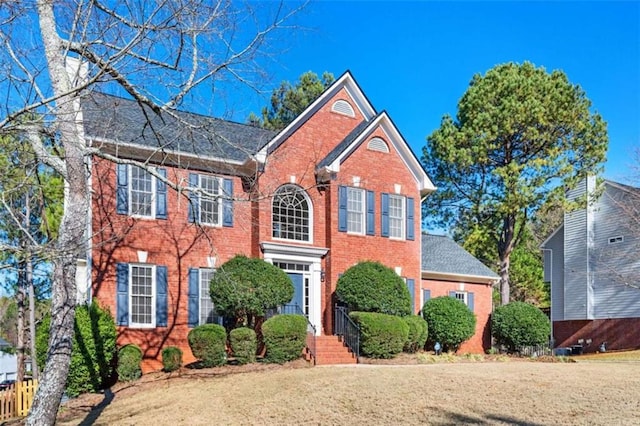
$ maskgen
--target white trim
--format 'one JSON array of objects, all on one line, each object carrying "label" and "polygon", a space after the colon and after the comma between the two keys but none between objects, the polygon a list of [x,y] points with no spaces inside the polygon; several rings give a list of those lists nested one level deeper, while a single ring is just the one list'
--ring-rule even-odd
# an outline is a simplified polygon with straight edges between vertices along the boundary
[{"label": "white trim", "polygon": [[321,260],[327,253],[329,249],[317,247],[305,247],[264,242],[260,244],[264,256],[264,260],[269,263],[279,262],[309,264],[309,272],[299,272],[309,277],[309,320],[314,326],[316,330],[316,335],[322,335],[322,312],[323,304],[321,290],[322,286],[321,275]]},{"label": "white trim", "polygon": [[181,157],[187,157],[196,159],[222,163],[232,165],[236,165],[241,166],[245,164],[245,161],[234,160],[191,153],[159,147],[151,147],[128,142],[118,141],[120,140],[98,137],[90,137],[86,139],[93,147],[93,142],[97,142],[103,144],[113,145],[116,149],[124,147],[142,151],[149,151],[153,153],[161,153],[163,156],[168,155],[173,155]]},{"label": "white trim", "polygon": [[[156,288],[157,284],[156,279],[156,265],[136,263],[128,263],[129,270],[128,275],[128,315],[129,323],[128,328],[136,328],[141,329],[156,328]],[[133,314],[132,293],[132,282],[133,276],[132,271],[133,267],[146,268],[151,268],[151,287],[152,291],[151,298],[151,323],[149,324],[133,322],[132,318]]]},{"label": "white trim", "polygon": [[[347,206],[346,211],[347,219],[347,228],[346,233],[352,235],[365,235],[367,223],[366,224],[367,208],[367,193],[365,189],[357,187],[346,186],[347,190]],[[349,210],[349,194],[352,194],[356,192],[361,194],[361,211],[359,212]],[[361,225],[361,232],[349,230],[349,214],[350,212],[354,214],[359,214],[361,219],[360,223]]]},{"label": "white trim", "polygon": [[[156,177],[149,170],[156,170],[155,166],[148,169],[135,165],[127,165],[127,172],[128,176],[127,185],[127,207],[129,216],[140,219],[156,219],[157,186]],[[151,190],[150,211],[150,215],[144,215],[133,211],[132,199],[133,185],[133,171],[134,167],[149,175],[151,182]]]},{"label": "white trim", "polygon": [[[227,199],[227,195],[224,190],[224,179],[217,175],[202,173],[196,173],[198,177],[198,183],[197,187],[200,191],[198,198],[198,218],[196,218],[196,222],[200,225],[211,227],[222,227],[224,219],[224,200]],[[203,221],[203,212],[202,203],[204,202],[217,202],[217,210],[218,222],[216,223]],[[202,183],[202,178],[209,178],[218,181],[218,193],[212,197],[204,194],[210,191],[204,191]]]},{"label": "white trim", "polygon": [[316,257],[323,257],[329,250],[328,248],[303,246],[284,244],[265,242],[261,242],[260,246],[265,256],[266,261],[266,253],[291,256],[296,255],[300,255],[301,258]]},{"label": "white trim", "polygon": [[499,277],[494,277],[478,275],[461,274],[451,273],[446,273],[430,271],[424,271],[424,269],[421,273],[422,279],[430,279],[450,281],[463,281],[467,283],[476,284],[493,284],[499,281]]},{"label": "white trim", "polygon": [[[276,189],[272,198],[271,199],[271,206],[270,215],[271,221],[269,226],[270,230],[270,235],[274,240],[278,240],[306,244],[313,244],[314,230],[314,207],[311,198],[305,189],[294,183],[288,183],[280,186]],[[309,223],[308,228],[308,240],[298,240],[279,237],[273,237],[273,228],[274,220],[273,209],[278,190],[286,186],[295,186],[304,197],[306,199],[308,206],[308,219]]]}]

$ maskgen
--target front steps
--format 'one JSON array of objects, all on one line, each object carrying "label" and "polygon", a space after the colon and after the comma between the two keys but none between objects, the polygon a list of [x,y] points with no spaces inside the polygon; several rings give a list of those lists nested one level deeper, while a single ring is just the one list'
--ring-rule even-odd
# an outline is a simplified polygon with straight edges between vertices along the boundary
[{"label": "front steps", "polygon": [[[324,335],[320,336],[315,336],[316,358],[316,365],[356,364],[357,360],[355,356],[343,343],[338,336],[328,335]],[[307,347],[313,347],[312,336],[307,336]],[[307,350],[305,353],[305,358],[310,361],[312,361],[311,356]]]}]

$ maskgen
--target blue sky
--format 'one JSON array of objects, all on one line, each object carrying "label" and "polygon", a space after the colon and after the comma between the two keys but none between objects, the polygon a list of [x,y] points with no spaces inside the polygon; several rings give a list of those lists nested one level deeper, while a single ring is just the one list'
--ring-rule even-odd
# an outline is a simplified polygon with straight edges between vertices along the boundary
[{"label": "blue sky", "polygon": [[[640,143],[640,2],[460,2],[314,1],[296,19],[296,24],[304,29],[277,42],[281,52],[267,65],[273,79],[272,88],[282,80],[294,81],[303,72],[311,70],[319,74],[326,70],[337,76],[349,69],[376,109],[387,111],[419,157],[429,134],[438,127],[443,113],[455,115],[457,103],[475,73],[484,73],[498,63],[530,61],[549,70],[562,69],[572,83],[581,85],[593,105],[608,123],[610,145],[605,175],[609,179],[624,180],[631,175],[631,153]],[[267,95],[236,110],[234,118],[243,121],[250,110],[257,111],[269,101]]]}]

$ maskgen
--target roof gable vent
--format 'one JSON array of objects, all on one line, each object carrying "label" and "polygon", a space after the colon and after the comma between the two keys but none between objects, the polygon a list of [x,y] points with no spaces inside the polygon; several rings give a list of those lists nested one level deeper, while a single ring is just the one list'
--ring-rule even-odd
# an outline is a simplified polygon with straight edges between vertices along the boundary
[{"label": "roof gable vent", "polygon": [[355,117],[355,113],[353,108],[347,101],[343,100],[338,100],[331,106],[331,111],[334,112],[349,116],[350,117]]},{"label": "roof gable vent", "polygon": [[384,153],[389,153],[389,148],[385,141],[382,139],[378,137],[373,137],[369,142],[367,148],[368,150],[381,152]]}]

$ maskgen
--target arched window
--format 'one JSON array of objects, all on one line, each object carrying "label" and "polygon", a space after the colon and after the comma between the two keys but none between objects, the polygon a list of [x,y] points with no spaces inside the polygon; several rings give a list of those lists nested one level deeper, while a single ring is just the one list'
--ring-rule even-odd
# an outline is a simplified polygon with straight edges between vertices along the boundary
[{"label": "arched window", "polygon": [[303,189],[295,185],[288,184],[281,187],[277,190],[273,198],[272,215],[272,237],[277,238],[307,242],[311,241],[311,205],[307,195]]}]

